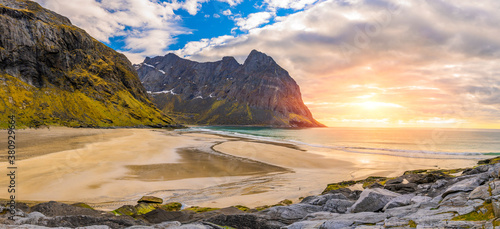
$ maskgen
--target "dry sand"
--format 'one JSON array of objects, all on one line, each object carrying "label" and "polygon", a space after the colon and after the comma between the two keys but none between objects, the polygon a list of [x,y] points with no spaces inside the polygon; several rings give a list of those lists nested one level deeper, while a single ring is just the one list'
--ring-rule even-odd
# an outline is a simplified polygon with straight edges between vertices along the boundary
[{"label": "dry sand", "polygon": [[[445,161],[350,153],[325,154],[312,148],[299,147],[282,144],[259,142],[238,138],[212,135],[200,133],[183,133],[145,129],[114,129],[110,130],[51,128],[51,130],[25,130],[17,134],[19,144],[27,144],[17,150],[22,159],[17,162],[18,170],[18,185],[17,199],[36,201],[63,201],[86,202],[100,209],[111,210],[126,204],[132,204],[143,195],[156,195],[169,201],[178,201],[188,205],[223,207],[239,204],[251,207],[276,203],[284,199],[291,199],[295,201],[300,197],[319,194],[329,183],[364,178],[371,175],[396,176],[407,170],[426,168],[453,168],[470,166],[475,162],[468,160],[449,160]],[[7,176],[0,176],[0,187],[7,187]],[[0,198],[7,198],[8,194],[4,191]],[[2,162],[0,167],[6,168],[8,163]],[[0,131],[0,136],[6,135],[5,131]]]}]

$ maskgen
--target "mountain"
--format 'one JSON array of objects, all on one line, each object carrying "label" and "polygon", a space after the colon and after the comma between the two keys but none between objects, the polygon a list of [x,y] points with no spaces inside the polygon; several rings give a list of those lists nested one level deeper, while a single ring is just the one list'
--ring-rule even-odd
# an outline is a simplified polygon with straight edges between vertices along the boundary
[{"label": "mountain", "polygon": [[16,115],[18,125],[34,127],[42,125],[60,125],[76,127],[143,126],[163,126],[173,124],[172,119],[162,114],[153,104],[139,80],[135,70],[127,58],[93,38],[83,30],[72,25],[68,18],[41,7],[38,3],[25,0],[0,0],[0,128],[6,128],[7,115]]},{"label": "mountain", "polygon": [[243,64],[239,64],[233,57],[224,57],[221,61],[201,63],[181,58],[171,53],[162,57],[146,58],[142,64],[136,66],[140,80],[153,97],[153,101],[160,109],[174,117],[178,121],[190,124],[213,125],[256,125],[282,127],[318,127],[323,125],[312,118],[311,112],[303,103],[299,87],[286,70],[282,68],[270,57],[263,53],[253,50]]}]

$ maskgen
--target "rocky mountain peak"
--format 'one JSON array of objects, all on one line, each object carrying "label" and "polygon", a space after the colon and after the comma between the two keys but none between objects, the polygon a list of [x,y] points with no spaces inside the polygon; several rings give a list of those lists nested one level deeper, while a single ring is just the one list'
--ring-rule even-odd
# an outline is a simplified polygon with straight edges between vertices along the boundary
[{"label": "rocky mountain peak", "polygon": [[161,126],[171,124],[171,119],[160,113],[149,100],[148,96],[129,60],[124,55],[117,52],[93,38],[83,30],[75,26],[65,17],[42,7],[37,3],[26,0],[0,0],[0,102],[4,102],[0,109],[0,128],[5,127],[6,114],[19,114],[18,124],[22,126],[35,127],[43,125],[58,125],[88,127],[131,126]]},{"label": "rocky mountain peak", "polygon": [[282,68],[269,56],[254,49],[249,55],[243,65],[239,64],[234,57],[224,57],[221,61],[201,63],[184,59],[171,54],[164,56],[145,60],[138,70],[139,76],[146,89],[151,92],[155,102],[159,108],[168,113],[177,115],[178,120],[191,124],[226,125],[264,125],[285,127],[296,126],[323,126],[314,119],[309,110],[303,103],[299,87],[286,70]]}]

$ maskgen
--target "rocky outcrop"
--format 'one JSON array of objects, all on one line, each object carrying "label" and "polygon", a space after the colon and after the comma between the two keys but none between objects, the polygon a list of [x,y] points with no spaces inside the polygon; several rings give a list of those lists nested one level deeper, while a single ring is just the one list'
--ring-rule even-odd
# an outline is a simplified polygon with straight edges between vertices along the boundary
[{"label": "rocky outcrop", "polygon": [[19,126],[62,125],[76,127],[144,126],[163,126],[172,124],[172,120],[159,111],[150,100],[133,67],[126,57],[91,37],[83,30],[72,25],[67,18],[44,8],[34,2],[26,0],[0,0],[0,128],[6,128],[7,115],[15,115]]},{"label": "rocky outcrop", "polygon": [[270,57],[263,53],[253,50],[241,66],[233,57],[224,57],[221,61],[200,63],[181,58],[171,53],[162,57],[146,58],[142,64],[136,66],[141,80],[146,89],[151,93],[158,107],[178,120],[190,124],[215,125],[260,125],[282,127],[317,127],[323,125],[314,120],[310,111],[303,103],[299,87],[286,70],[282,68]]},{"label": "rocky outcrop", "polygon": [[[355,228],[486,228],[492,229],[499,225],[497,221],[500,214],[500,179],[498,175],[499,164],[484,165],[481,173],[469,174],[473,169],[462,170],[467,173],[456,176],[456,170],[425,170],[409,171],[402,176],[394,178],[371,177],[358,181],[341,182],[329,185],[323,195],[306,197],[299,203],[290,205],[288,200],[272,207],[250,209],[240,206],[221,209],[201,208],[194,207],[183,210],[163,207],[159,205],[154,210],[142,215],[138,213],[127,216],[115,216],[105,212],[53,202],[43,203],[27,209],[31,213],[25,213],[19,208],[13,221],[6,220],[9,214],[0,215],[0,222],[7,228],[14,228],[22,224],[26,228],[31,228],[35,225],[54,227],[58,226],[69,227],[124,228],[191,228],[216,229],[227,228],[252,229],[257,228],[266,229]],[[414,184],[419,183],[413,193],[403,195],[386,190],[396,183],[405,183]],[[361,182],[365,188],[359,195],[359,190],[350,190],[358,188]],[[158,203],[160,198],[147,197],[143,199],[151,199]],[[0,206],[0,211],[6,211],[5,207]]]}]

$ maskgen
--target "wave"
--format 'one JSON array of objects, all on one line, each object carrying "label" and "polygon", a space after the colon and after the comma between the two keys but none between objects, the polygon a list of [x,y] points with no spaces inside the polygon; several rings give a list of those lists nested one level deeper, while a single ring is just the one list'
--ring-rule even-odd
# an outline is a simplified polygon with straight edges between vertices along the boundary
[{"label": "wave", "polygon": [[191,128],[179,131],[196,131],[205,132],[222,135],[230,137],[235,137],[275,143],[281,143],[307,146],[316,148],[320,148],[344,151],[344,152],[364,154],[372,154],[394,156],[416,158],[433,158],[429,156],[462,156],[461,158],[453,157],[453,159],[483,159],[485,156],[500,155],[500,152],[491,152],[487,153],[473,152],[445,152],[441,151],[419,150],[397,149],[385,148],[350,146],[331,146],[319,144],[306,143],[301,141],[282,138],[259,135],[248,134],[225,130],[218,130],[196,127]]}]

